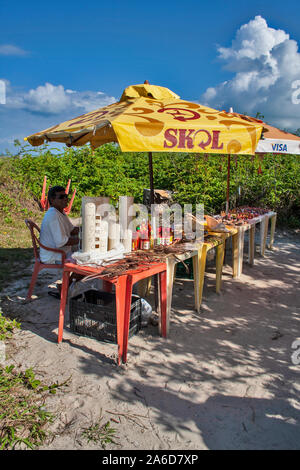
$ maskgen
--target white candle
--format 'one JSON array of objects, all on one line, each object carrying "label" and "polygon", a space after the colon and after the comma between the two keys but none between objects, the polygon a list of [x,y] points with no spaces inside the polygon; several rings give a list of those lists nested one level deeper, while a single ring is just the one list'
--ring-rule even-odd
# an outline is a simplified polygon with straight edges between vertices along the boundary
[{"label": "white candle", "polygon": [[127,229],[124,234],[122,241],[123,244],[125,249],[125,253],[128,253],[132,251],[132,230],[128,229]]},{"label": "white candle", "polygon": [[85,252],[89,251],[95,248],[95,204],[90,202],[83,205],[82,218],[82,251]]},{"label": "white candle", "polygon": [[121,238],[122,240],[125,236],[126,231],[129,227],[130,226],[130,222],[133,220],[133,216],[129,214],[130,207],[134,204],[134,198],[130,196],[120,196],[119,199],[119,221],[121,232]]},{"label": "white candle", "polygon": [[108,250],[112,250],[112,249],[116,248],[117,244],[118,246],[120,242],[120,224],[118,224],[112,220],[109,221],[108,234]]}]

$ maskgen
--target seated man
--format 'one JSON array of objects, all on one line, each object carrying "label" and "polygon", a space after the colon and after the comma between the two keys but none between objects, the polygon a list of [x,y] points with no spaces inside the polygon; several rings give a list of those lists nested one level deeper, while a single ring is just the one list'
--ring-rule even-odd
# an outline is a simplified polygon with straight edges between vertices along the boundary
[{"label": "seated man", "polygon": [[[79,227],[74,227],[68,217],[64,212],[64,208],[66,208],[68,204],[68,196],[65,192],[65,188],[61,186],[53,186],[48,193],[48,199],[50,206],[43,219],[41,227],[40,238],[41,243],[47,247],[60,249],[66,252],[66,256],[70,258],[72,251],[72,247],[78,245],[79,241],[78,235],[79,231]],[[49,264],[60,264],[62,258],[60,254],[40,248],[40,258],[42,263]]]},{"label": "seated man", "polygon": [[[72,253],[72,247],[76,247],[79,242],[78,234],[79,232],[79,228],[73,226],[68,216],[64,213],[64,209],[68,204],[68,196],[65,192],[65,188],[61,186],[53,186],[48,193],[48,200],[51,207],[49,208],[44,217],[41,225],[40,238],[41,243],[45,246],[62,250],[66,252],[66,258],[70,258]],[[61,254],[46,250],[40,247],[40,259],[42,263],[49,264],[61,264],[62,258]],[[52,296],[60,298],[61,284],[57,284],[58,292],[47,292]],[[73,273],[70,278],[70,281],[82,279],[82,277]],[[57,270],[57,274],[61,274],[61,270]],[[55,270],[51,269],[52,274]]]}]

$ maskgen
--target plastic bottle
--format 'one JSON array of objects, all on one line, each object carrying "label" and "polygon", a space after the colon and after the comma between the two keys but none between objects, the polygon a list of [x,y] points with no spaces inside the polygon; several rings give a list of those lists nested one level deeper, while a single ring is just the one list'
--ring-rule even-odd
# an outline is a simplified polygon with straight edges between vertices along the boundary
[{"label": "plastic bottle", "polygon": [[140,249],[145,250],[149,250],[150,248],[150,244],[149,227],[145,220],[143,220],[143,221],[140,228]]},{"label": "plastic bottle", "polygon": [[135,232],[133,232],[132,249],[134,251],[139,249],[140,247],[140,228],[138,225]]}]

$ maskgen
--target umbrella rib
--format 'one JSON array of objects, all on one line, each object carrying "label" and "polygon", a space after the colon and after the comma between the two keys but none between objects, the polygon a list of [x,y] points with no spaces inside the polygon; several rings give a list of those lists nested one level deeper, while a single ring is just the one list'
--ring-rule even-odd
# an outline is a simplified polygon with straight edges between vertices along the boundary
[{"label": "umbrella rib", "polygon": [[[93,135],[95,135],[97,131],[98,130],[109,125],[110,125],[110,123],[109,121],[105,121],[97,126],[97,125],[94,126]],[[92,131],[87,131],[86,133],[82,134],[75,139],[73,140],[71,140],[71,144],[69,145],[72,145],[82,138],[83,137],[89,134]],[[73,139],[73,135],[71,134],[70,133],[70,138]]]},{"label": "umbrella rib", "polygon": [[[77,139],[72,140],[74,135],[70,134],[71,142],[71,146],[83,137],[89,134],[92,131],[87,131],[86,133],[82,134],[76,138]],[[106,122],[99,124],[101,125],[95,126],[94,125],[93,135],[101,128],[105,127],[111,123],[108,121],[104,121]]]},{"label": "umbrella rib", "polygon": [[74,139],[72,134],[70,134],[70,136],[71,144],[69,145],[72,145],[82,138],[83,137],[88,134],[89,134],[89,132],[85,132],[87,133],[82,134],[75,139]]},{"label": "umbrella rib", "polygon": [[[75,138],[74,139],[74,135],[71,133],[66,133],[68,136],[70,140],[70,143],[66,145],[72,146],[74,144],[83,137],[87,135],[92,131],[90,130],[89,130],[84,133],[80,133],[80,135]],[[94,126],[93,131],[93,135],[95,135],[98,130],[102,128],[110,125],[111,127],[111,123],[107,120],[106,121]],[[45,133],[44,135],[47,141],[52,141],[52,138],[50,137]],[[59,131],[57,132],[64,133],[65,133],[65,131]],[[55,140],[55,135],[54,138]]]}]

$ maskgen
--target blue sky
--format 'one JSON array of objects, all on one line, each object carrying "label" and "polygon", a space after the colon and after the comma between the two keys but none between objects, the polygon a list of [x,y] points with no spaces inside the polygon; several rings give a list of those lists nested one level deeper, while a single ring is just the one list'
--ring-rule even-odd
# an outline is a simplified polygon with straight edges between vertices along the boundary
[{"label": "blue sky", "polygon": [[[147,2],[118,0],[79,2],[54,1],[50,2],[1,0],[0,8],[1,20],[0,43],[0,79],[6,83],[6,104],[0,104],[0,153],[11,146],[14,138],[20,139],[27,135],[87,111],[118,100],[126,86],[143,82],[147,78],[150,83],[169,87],[183,98],[224,109],[231,105],[237,111],[255,114],[259,110],[271,124],[292,129],[300,128],[300,104],[293,104],[290,99],[292,83],[300,79],[300,55],[297,47],[300,42],[300,2],[294,1],[191,1],[166,0]],[[261,53],[255,53],[263,45]]]}]

